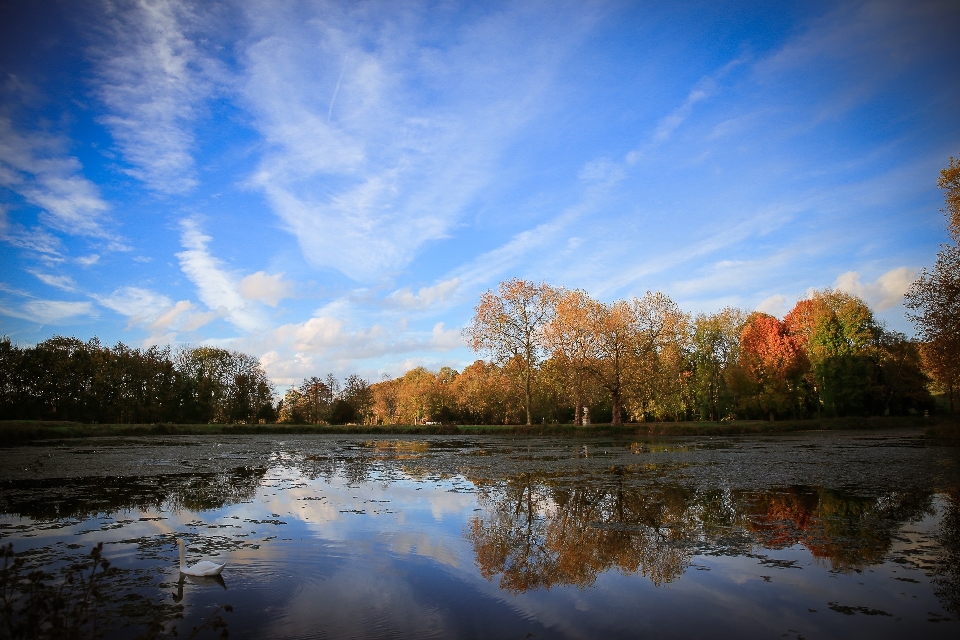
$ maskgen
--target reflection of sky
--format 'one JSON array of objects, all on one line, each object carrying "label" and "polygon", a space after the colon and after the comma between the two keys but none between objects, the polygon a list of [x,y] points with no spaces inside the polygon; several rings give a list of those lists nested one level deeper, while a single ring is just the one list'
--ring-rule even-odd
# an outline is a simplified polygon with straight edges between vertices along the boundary
[{"label": "reflection of sky", "polygon": [[[906,632],[931,637],[955,637],[957,622],[930,623],[928,612],[944,612],[921,568],[898,561],[928,545],[939,517],[935,514],[902,527],[885,563],[846,573],[835,571],[800,545],[778,550],[755,548],[750,555],[695,556],[683,577],[659,587],[644,577],[608,570],[590,588],[559,587],[511,595],[480,575],[465,527],[479,506],[470,483],[459,476],[445,478],[373,473],[366,482],[352,482],[341,474],[312,478],[282,463],[270,468],[252,499],[205,512],[132,510],[69,523],[44,523],[4,516],[0,519],[4,540],[13,540],[16,550],[59,544],[105,542],[105,555],[118,566],[151,573],[163,599],[173,592],[177,576],[174,537],[179,534],[188,540],[188,563],[207,557],[227,562],[225,591],[218,585],[184,584],[184,604],[188,606],[184,629],[197,622],[217,604],[231,602],[236,610],[228,616],[231,637],[524,637],[531,632],[537,637],[759,637],[902,637]],[[830,604],[864,609],[849,615],[830,609]]]}]

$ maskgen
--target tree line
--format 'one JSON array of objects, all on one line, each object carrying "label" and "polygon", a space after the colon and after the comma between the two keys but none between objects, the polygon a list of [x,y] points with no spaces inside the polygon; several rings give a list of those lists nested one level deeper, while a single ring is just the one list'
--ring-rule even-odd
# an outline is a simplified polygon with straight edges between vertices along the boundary
[{"label": "tree line", "polygon": [[599,422],[801,418],[859,415],[903,415],[933,408],[919,344],[883,327],[863,300],[840,291],[825,289],[798,303],[784,318],[731,308],[708,314],[688,314],[662,292],[606,303],[592,299],[586,292],[514,279],[483,295],[464,334],[470,346],[487,356],[459,372],[446,367],[435,373],[419,367],[400,377],[371,385],[370,420],[387,424],[421,424],[425,422],[494,423]]},{"label": "tree line", "polygon": [[164,422],[187,423],[246,423],[275,421],[274,391],[258,359],[246,354],[213,347],[184,348],[174,351],[169,347],[131,348],[121,343],[111,348],[94,338],[86,342],[72,337],[55,336],[32,347],[20,347],[4,336],[0,342],[0,419],[59,420],[92,423],[145,423]]}]

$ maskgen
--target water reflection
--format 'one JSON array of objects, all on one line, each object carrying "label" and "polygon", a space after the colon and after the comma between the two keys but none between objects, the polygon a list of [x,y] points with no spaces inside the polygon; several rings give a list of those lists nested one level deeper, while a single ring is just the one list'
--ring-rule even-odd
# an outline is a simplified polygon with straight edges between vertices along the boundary
[{"label": "water reflection", "polygon": [[40,520],[85,519],[99,515],[132,510],[205,511],[251,499],[265,476],[267,468],[238,467],[226,473],[182,473],[149,477],[135,476],[95,476],[80,478],[7,481],[0,486],[0,509],[3,513]]},{"label": "water reflection", "polygon": [[945,493],[945,508],[941,520],[937,540],[940,548],[935,568],[936,575],[933,579],[934,590],[944,607],[956,616],[960,616],[960,488],[954,487]]},{"label": "water reflection", "polygon": [[[960,611],[960,487],[956,452],[926,448],[907,438],[841,439],[812,435],[794,438],[651,442],[615,441],[584,441],[444,438],[371,440],[350,438],[245,439],[226,452],[235,468],[212,472],[134,476],[100,468],[98,477],[5,480],[0,486],[0,535],[42,565],[104,539],[106,552],[128,576],[122,588],[139,594],[145,611],[161,602],[185,612],[185,629],[229,601],[230,637],[397,636],[436,637],[599,637],[674,636],[809,637],[951,635]],[[219,582],[179,576],[173,539],[186,538],[193,552],[229,563]],[[198,439],[196,457],[209,456]]]},{"label": "water reflection", "polygon": [[612,569],[645,577],[656,585],[672,582],[685,573],[695,555],[745,555],[757,549],[783,549],[799,544],[835,571],[857,571],[882,561],[890,549],[893,536],[902,525],[931,514],[932,491],[888,492],[876,497],[864,498],[825,488],[799,486],[755,491],[728,491],[668,483],[630,487],[630,470],[616,468],[605,477],[591,476],[574,480],[524,473],[483,488],[478,498],[483,511],[470,520],[467,535],[473,546],[480,571],[489,580],[499,575],[499,587],[514,593],[558,585],[591,586],[599,575]]},{"label": "water reflection", "polygon": [[202,587],[218,586],[225,590],[228,588],[222,575],[199,577],[201,576],[188,576],[181,573],[177,585],[177,591],[173,593],[173,601],[178,603],[182,601],[184,596],[184,587],[185,583],[189,583],[194,586],[203,588]]}]

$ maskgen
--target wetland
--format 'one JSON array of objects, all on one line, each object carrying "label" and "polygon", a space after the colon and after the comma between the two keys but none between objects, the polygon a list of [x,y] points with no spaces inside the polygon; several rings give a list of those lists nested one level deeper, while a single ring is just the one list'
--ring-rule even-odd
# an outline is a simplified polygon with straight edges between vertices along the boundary
[{"label": "wetland", "polygon": [[[55,583],[60,570],[86,556],[99,543],[111,565],[95,615],[109,638],[185,631],[221,614],[232,638],[460,637],[547,638],[632,637],[904,637],[956,637],[960,612],[960,449],[931,443],[918,428],[876,431],[822,431],[756,435],[574,438],[523,436],[318,434],[149,436],[50,440],[0,449],[0,543],[10,544],[27,569],[44,569]],[[180,577],[176,538],[186,539],[188,562],[205,559],[228,563],[220,580]]]}]

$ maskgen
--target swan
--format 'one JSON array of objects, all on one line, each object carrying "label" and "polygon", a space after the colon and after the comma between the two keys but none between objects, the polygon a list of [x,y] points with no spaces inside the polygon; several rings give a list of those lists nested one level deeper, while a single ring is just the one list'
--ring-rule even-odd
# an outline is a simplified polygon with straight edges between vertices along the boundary
[{"label": "swan", "polygon": [[190,576],[215,576],[219,575],[225,566],[225,564],[217,564],[208,560],[201,561],[189,567],[185,565],[185,544],[183,539],[177,538],[177,543],[179,547],[180,573]]}]

